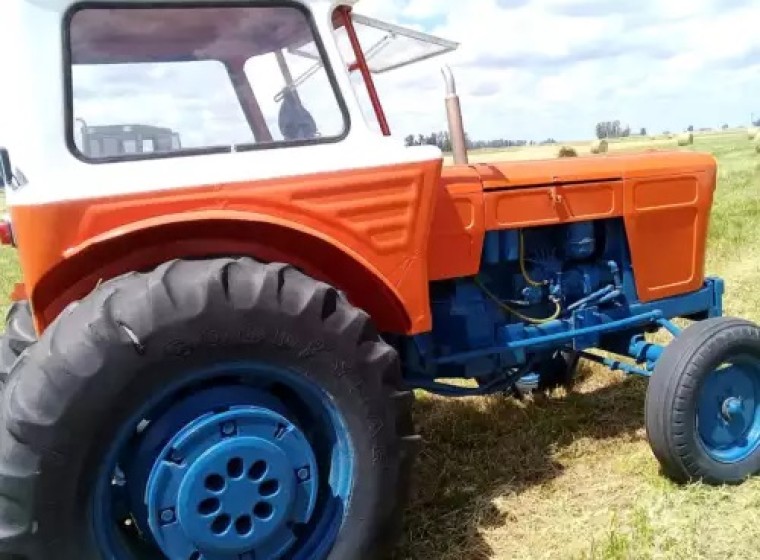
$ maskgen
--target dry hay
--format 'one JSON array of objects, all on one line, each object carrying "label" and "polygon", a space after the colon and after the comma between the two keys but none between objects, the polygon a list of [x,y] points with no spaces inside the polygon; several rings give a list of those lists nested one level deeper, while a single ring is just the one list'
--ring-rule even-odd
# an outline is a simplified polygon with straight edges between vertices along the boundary
[{"label": "dry hay", "polygon": [[694,143],[694,136],[692,132],[689,132],[678,135],[677,141],[679,146],[685,146],[690,145]]},{"label": "dry hay", "polygon": [[605,138],[600,140],[595,140],[591,145],[591,153],[595,154],[606,153],[608,152],[608,142]]},{"label": "dry hay", "polygon": [[755,145],[755,149],[757,153],[760,153],[760,134],[758,134],[755,139],[754,141]]},{"label": "dry hay", "polygon": [[758,135],[759,132],[760,134],[760,128],[758,127],[750,127],[747,129],[748,139],[751,140],[755,140]]},{"label": "dry hay", "polygon": [[558,157],[560,158],[567,157],[576,157],[578,156],[577,151],[572,147],[568,146],[564,146],[562,147],[561,147],[558,153]]}]

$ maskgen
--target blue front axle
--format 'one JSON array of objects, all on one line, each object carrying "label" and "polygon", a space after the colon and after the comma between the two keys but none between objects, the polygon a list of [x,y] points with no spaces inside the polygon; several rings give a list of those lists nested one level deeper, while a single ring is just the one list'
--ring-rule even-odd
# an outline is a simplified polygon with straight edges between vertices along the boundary
[{"label": "blue front axle", "polygon": [[[722,316],[724,285],[723,279],[712,277],[707,279],[702,289],[692,293],[647,303],[621,304],[603,307],[576,307],[567,317],[535,325],[524,323],[505,323],[497,326],[496,344],[459,352],[447,353],[434,343],[431,333],[410,337],[402,348],[406,369],[406,381],[412,387],[451,396],[467,396],[506,391],[520,379],[533,374],[530,369],[531,359],[565,350],[577,352],[583,357],[629,374],[649,376],[663,349],[661,345],[645,341],[643,333],[663,327],[676,337],[681,331],[671,320],[683,317],[708,318]],[[474,389],[457,387],[435,381],[441,378],[463,378],[478,379],[479,387]],[[633,359],[636,365],[623,361],[590,353],[591,348]]]}]

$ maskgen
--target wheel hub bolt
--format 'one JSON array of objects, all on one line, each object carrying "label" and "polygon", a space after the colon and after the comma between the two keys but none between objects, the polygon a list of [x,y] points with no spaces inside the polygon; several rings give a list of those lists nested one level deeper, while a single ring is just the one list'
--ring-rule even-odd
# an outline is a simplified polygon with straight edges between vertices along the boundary
[{"label": "wheel hub bolt", "polygon": [[166,524],[171,523],[175,520],[175,514],[173,510],[171,509],[164,509],[160,514],[160,518],[162,522]]},{"label": "wheel hub bolt", "polygon": [[300,468],[297,472],[297,478],[301,481],[305,481],[309,479],[310,477],[310,471],[308,467],[302,467],[304,468]]},{"label": "wheel hub bolt", "polygon": [[228,436],[233,435],[236,431],[236,426],[234,422],[227,422],[222,425],[221,430],[223,435]]},{"label": "wheel hub bolt", "polygon": [[729,420],[743,412],[743,404],[742,399],[735,397],[729,397],[724,400],[722,407],[722,411],[723,417],[727,420]]}]

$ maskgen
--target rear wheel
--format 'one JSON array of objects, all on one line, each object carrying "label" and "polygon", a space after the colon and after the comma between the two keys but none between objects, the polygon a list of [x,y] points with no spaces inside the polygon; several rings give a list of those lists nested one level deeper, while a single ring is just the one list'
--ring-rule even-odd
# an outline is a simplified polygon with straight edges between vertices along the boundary
[{"label": "rear wheel", "polygon": [[22,300],[13,303],[6,316],[5,332],[0,337],[0,384],[5,383],[11,369],[18,358],[24,351],[36,341],[36,335],[30,306],[28,301]]},{"label": "rear wheel", "polygon": [[718,318],[703,321],[688,328],[666,348],[657,363],[648,388],[646,406],[646,429],[653,451],[668,476],[678,482],[699,480],[712,484],[736,484],[760,472],[760,327],[744,320],[729,318]]},{"label": "rear wheel", "polygon": [[400,390],[400,368],[396,352],[381,340],[365,313],[350,306],[336,290],[283,265],[264,265],[248,259],[170,263],[149,274],[132,274],[101,285],[95,293],[65,312],[21,360],[5,394],[0,424],[0,550],[32,560],[169,559],[174,560],[305,559],[376,557],[393,543],[407,492],[416,437],[411,424],[412,393]]}]

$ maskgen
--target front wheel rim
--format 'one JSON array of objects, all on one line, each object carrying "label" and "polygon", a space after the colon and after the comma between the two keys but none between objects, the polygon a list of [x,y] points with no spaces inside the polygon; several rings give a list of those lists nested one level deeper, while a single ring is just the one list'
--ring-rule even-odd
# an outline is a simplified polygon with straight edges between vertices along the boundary
[{"label": "front wheel rim", "polygon": [[347,427],[333,401],[319,386],[290,371],[260,364],[236,362],[186,376],[151,399],[124,424],[110,444],[92,495],[92,523],[97,543],[104,557],[126,560],[161,559],[182,560],[260,558],[291,558],[299,560],[325,557],[337,537],[350,497],[354,474],[353,451]]},{"label": "front wheel rim", "polygon": [[696,422],[697,432],[705,452],[715,461],[728,464],[744,461],[760,448],[760,361],[753,357],[742,356],[713,370],[705,379],[700,390],[696,410]]}]

